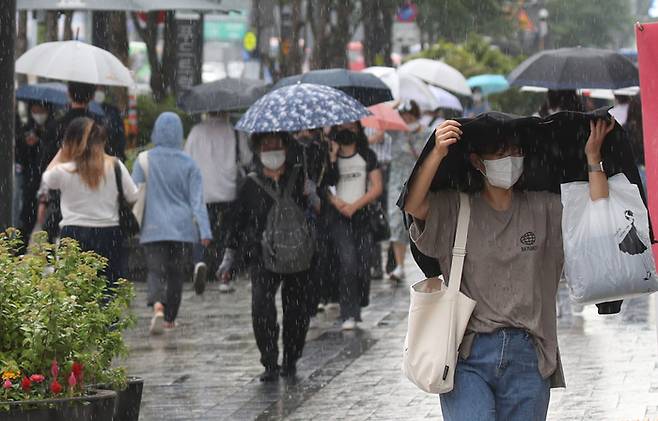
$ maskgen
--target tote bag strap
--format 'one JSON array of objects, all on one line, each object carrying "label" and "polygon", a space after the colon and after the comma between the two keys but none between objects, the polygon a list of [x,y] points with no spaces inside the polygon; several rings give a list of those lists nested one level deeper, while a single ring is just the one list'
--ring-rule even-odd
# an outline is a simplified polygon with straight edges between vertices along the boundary
[{"label": "tote bag strap", "polygon": [[457,227],[452,255],[452,260],[450,272],[448,290],[454,293],[459,292],[462,278],[463,267],[466,254],[466,246],[469,222],[470,220],[470,201],[469,196],[465,193],[460,193],[460,205],[458,217]]}]

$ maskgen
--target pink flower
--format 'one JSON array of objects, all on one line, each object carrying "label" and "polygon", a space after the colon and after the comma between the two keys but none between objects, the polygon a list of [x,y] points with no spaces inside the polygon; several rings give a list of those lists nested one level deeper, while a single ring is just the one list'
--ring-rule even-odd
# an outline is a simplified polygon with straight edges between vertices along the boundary
[{"label": "pink flower", "polygon": [[72,371],[70,375],[68,378],[68,383],[71,388],[74,388],[77,383],[76,377],[74,373]]},{"label": "pink flower", "polygon": [[59,368],[58,364],[56,360],[53,360],[51,364],[51,373],[54,379],[55,377],[55,380],[58,376],[59,372]]},{"label": "pink flower", "polygon": [[29,378],[28,377],[24,377],[21,382],[21,387],[24,392],[29,392],[31,389],[31,382]]},{"label": "pink flower", "polygon": [[45,376],[38,374],[32,374],[29,379],[33,382],[36,383],[40,383],[44,381],[45,380]]},{"label": "pink flower", "polygon": [[54,380],[50,386],[50,390],[53,394],[57,394],[61,393],[62,389],[62,386],[56,381],[58,380]]},{"label": "pink flower", "polygon": [[12,384],[10,380],[6,380],[3,384],[3,388],[6,389],[10,389],[12,386]]}]

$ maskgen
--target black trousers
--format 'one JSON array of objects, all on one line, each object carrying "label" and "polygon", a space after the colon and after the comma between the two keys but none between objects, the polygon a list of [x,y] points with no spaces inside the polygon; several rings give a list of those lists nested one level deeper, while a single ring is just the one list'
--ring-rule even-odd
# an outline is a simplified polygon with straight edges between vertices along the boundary
[{"label": "black trousers", "polygon": [[277,319],[277,311],[275,301],[276,293],[281,284],[281,288],[283,311],[283,365],[294,365],[301,356],[304,346],[309,322],[307,284],[308,278],[307,271],[293,274],[275,274],[265,269],[259,264],[254,264],[251,268],[252,296],[252,320],[254,333],[261,356],[261,363],[267,368],[275,368],[278,363],[278,340],[280,328]]},{"label": "black trousers", "polygon": [[71,238],[77,241],[83,251],[92,251],[108,259],[108,264],[103,273],[107,277],[108,283],[108,287],[112,287],[118,279],[124,277],[126,272],[123,266],[123,234],[118,226],[112,227],[93,227],[71,226],[64,226],[61,230],[61,238]]},{"label": "black trousers", "polygon": [[311,268],[308,272],[309,292],[309,314],[311,317],[317,315],[317,308],[320,302],[338,302],[339,298],[336,272],[338,266],[336,262],[335,251],[331,238],[330,219],[331,216],[325,210],[315,221],[316,245],[316,249]]},{"label": "black trousers", "polygon": [[226,245],[226,240],[228,229],[232,223],[231,219],[233,206],[234,202],[216,202],[206,204],[213,239],[209,247],[203,249],[204,256],[203,261],[208,265],[209,273],[213,273],[217,270],[218,266],[222,259]]},{"label": "black trousers", "polygon": [[37,195],[39,188],[39,184],[34,184],[24,183],[22,191],[22,205],[19,217],[19,229],[25,246],[29,245],[30,236],[36,224],[39,201]]},{"label": "black trousers", "polygon": [[182,295],[183,282],[192,276],[192,243],[169,241],[163,241],[144,244],[146,260],[148,270],[147,281],[148,288],[147,303],[150,307],[158,301],[165,306],[165,321],[172,322],[176,319],[180,306]]}]

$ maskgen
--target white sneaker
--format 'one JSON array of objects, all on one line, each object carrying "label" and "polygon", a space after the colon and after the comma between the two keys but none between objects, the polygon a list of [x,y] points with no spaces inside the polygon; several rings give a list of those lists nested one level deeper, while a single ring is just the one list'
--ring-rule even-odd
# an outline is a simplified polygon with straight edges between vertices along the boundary
[{"label": "white sneaker", "polygon": [[201,295],[205,291],[207,275],[207,265],[203,262],[198,262],[195,266],[194,270],[193,279],[193,284],[194,290],[197,295]]},{"label": "white sneaker", "polygon": [[328,311],[329,310],[335,310],[339,308],[339,303],[332,302],[330,303],[325,304],[324,308]]},{"label": "white sneaker", "polygon": [[163,333],[164,327],[164,314],[161,312],[157,312],[152,318],[149,331],[153,335],[157,335]]},{"label": "white sneaker", "polygon": [[357,323],[354,318],[349,318],[344,321],[343,320],[342,327],[341,325],[342,330],[353,330],[357,327]]},{"label": "white sneaker", "polygon": [[396,281],[401,282],[405,281],[406,276],[404,270],[402,266],[396,266],[396,267],[393,272],[390,273],[389,276],[390,279]]},{"label": "white sneaker", "polygon": [[234,291],[234,289],[233,285],[229,282],[221,282],[219,286],[219,291],[222,293],[230,293]]}]

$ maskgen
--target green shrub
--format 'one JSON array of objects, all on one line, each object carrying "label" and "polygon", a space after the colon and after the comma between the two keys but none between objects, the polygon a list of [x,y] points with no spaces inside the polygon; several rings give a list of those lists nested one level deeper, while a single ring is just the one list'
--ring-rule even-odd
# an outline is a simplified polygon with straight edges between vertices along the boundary
[{"label": "green shrub", "polygon": [[135,323],[128,309],[134,294],[131,284],[121,279],[111,291],[111,299],[106,294],[106,278],[99,273],[108,264],[106,259],[92,252],[83,252],[74,240],[64,239],[56,246],[46,243],[47,235],[42,232],[34,235],[35,242],[24,256],[16,254],[20,244],[17,231],[11,229],[0,234],[0,356],[0,372],[2,376],[1,400],[25,400],[49,398],[56,396],[78,396],[84,394],[84,384],[108,383],[120,387],[126,383],[125,370],[111,366],[115,357],[126,355],[127,349],[121,332]]}]

